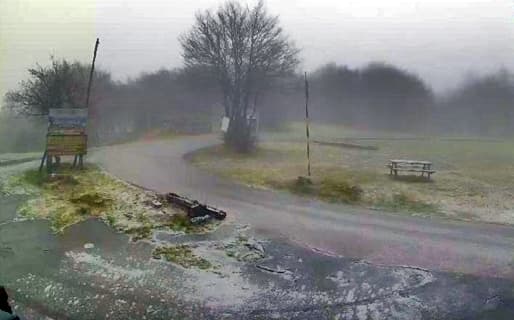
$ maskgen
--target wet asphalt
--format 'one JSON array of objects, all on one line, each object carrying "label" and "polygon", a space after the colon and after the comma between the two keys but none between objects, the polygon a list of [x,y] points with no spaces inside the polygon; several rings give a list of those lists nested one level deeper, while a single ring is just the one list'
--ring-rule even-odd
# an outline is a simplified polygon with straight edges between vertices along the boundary
[{"label": "wet asphalt", "polygon": [[338,255],[365,260],[376,264],[395,265],[412,265],[432,270],[463,273],[491,277],[502,277],[514,280],[513,256],[514,250],[514,227],[491,224],[424,218],[384,212],[357,207],[325,203],[280,192],[250,188],[210,174],[189,164],[188,159],[192,153],[199,149],[221,143],[219,137],[213,135],[184,137],[179,139],[150,141],[109,147],[96,150],[88,158],[99,164],[113,175],[140,186],[163,193],[172,191],[224,209],[240,223],[250,225],[262,235],[269,238],[284,238],[303,246],[318,249]]},{"label": "wet asphalt", "polygon": [[[212,271],[190,270],[151,258],[152,242],[132,242],[124,235],[115,232],[100,221],[90,220],[70,228],[62,235],[51,235],[48,223],[41,221],[11,222],[16,205],[22,200],[1,198],[0,203],[2,210],[0,232],[0,282],[8,286],[18,313],[26,319],[296,319],[511,319],[514,314],[514,299],[512,282],[499,279],[429,271],[412,267],[377,266],[360,260],[323,254],[290,243],[286,240],[262,240],[266,257],[257,261],[239,262],[224,258],[220,273],[203,276]],[[190,236],[176,236],[170,242],[207,244],[207,249],[214,248],[212,244],[229,237],[234,226],[229,224],[210,235],[195,239]],[[84,243],[94,243],[95,248],[84,249]]]},{"label": "wet asphalt", "polygon": [[[7,285],[17,312],[25,319],[360,319],[514,319],[514,284],[509,277],[493,272],[457,272],[417,265],[370,262],[358,255],[346,254],[332,250],[328,242],[313,242],[299,234],[292,238],[288,232],[279,233],[258,223],[252,224],[260,213],[258,200],[250,204],[255,216],[245,220],[241,213],[232,215],[224,225],[212,234],[201,236],[172,235],[157,233],[152,241],[131,242],[127,236],[116,232],[98,220],[89,220],[69,228],[62,234],[56,235],[51,233],[48,223],[44,221],[18,221],[15,210],[25,199],[21,197],[5,197],[0,197],[0,284]],[[213,270],[186,269],[151,257],[152,247],[164,243],[191,243],[199,253],[216,266]],[[264,258],[253,261],[240,261],[227,256],[223,247],[238,236],[241,231],[260,243],[265,253]],[[500,226],[499,233],[492,237],[479,234],[468,239],[484,246],[508,246],[508,239],[502,242],[501,234],[509,230]],[[281,195],[272,207],[276,213],[282,207],[288,210]],[[352,243],[353,250],[358,253],[359,243],[358,239]],[[488,226],[470,225],[477,230],[488,230]],[[438,231],[451,229],[452,223],[439,227]],[[455,233],[456,238],[464,231],[461,226]],[[85,243],[95,244],[93,248],[86,249]],[[136,172],[133,176],[142,177],[145,172]],[[331,237],[330,231],[318,238]],[[277,224],[283,226],[284,220],[277,219]],[[196,184],[192,176],[190,186]],[[119,167],[124,171],[122,160]],[[225,192],[222,187],[217,194]],[[232,200],[223,203],[229,206]]]}]

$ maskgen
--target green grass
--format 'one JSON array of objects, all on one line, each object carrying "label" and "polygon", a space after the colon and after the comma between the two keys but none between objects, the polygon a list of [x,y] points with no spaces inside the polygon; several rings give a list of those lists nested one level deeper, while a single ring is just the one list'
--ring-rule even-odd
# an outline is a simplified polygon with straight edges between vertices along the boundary
[{"label": "green grass", "polygon": [[44,171],[40,172],[36,169],[28,170],[13,178],[11,183],[15,185],[26,185],[34,187],[38,190],[38,196],[24,203],[19,212],[28,217],[49,219],[54,231],[61,232],[69,226],[93,216],[98,217],[104,216],[114,222],[111,212],[114,208],[114,193],[122,189],[123,185],[106,176],[96,168],[89,166],[82,170],[74,170],[64,165],[57,175],[49,175]]},{"label": "green grass", "polygon": [[[377,146],[379,150],[368,150],[311,144],[312,184],[298,183],[298,176],[306,176],[305,126],[301,123],[293,123],[280,130],[264,133],[256,152],[244,155],[237,154],[221,146],[203,150],[194,155],[192,161],[198,166],[253,187],[284,190],[307,197],[313,197],[332,202],[341,202],[399,212],[423,213],[507,223],[514,223],[514,184],[514,139],[509,140],[463,139],[452,137],[417,137],[412,134],[356,130],[348,127],[321,125],[315,124],[311,126],[312,139],[335,142],[344,141],[356,144]],[[403,175],[396,179],[390,177],[385,166],[390,160],[400,158],[432,161],[436,172],[431,182],[419,177]]]},{"label": "green grass", "polygon": [[[165,198],[152,192],[145,191],[112,177],[95,166],[89,165],[82,170],[73,169],[69,166],[63,164],[55,174],[49,175],[44,171],[40,172],[36,169],[29,169],[25,171],[0,172],[0,191],[10,195],[24,195],[28,198],[18,209],[18,214],[29,219],[45,219],[49,221],[54,232],[60,233],[70,226],[90,218],[99,218],[112,227],[131,236],[132,241],[136,241],[151,238],[154,230],[170,230],[197,234],[210,232],[219,226],[220,222],[212,222],[200,225],[192,225],[185,212],[167,204]],[[151,203],[157,199],[166,205],[156,209]],[[33,164],[23,166],[28,168]]]},{"label": "green grass", "polygon": [[185,214],[178,214],[173,216],[171,220],[166,224],[165,223],[165,227],[167,227],[174,231],[179,231],[187,233],[195,233],[199,227],[192,224]]},{"label": "green grass", "polygon": [[356,203],[361,200],[362,190],[359,186],[349,183],[349,181],[330,177],[323,178],[318,181],[304,178],[306,177],[298,177],[297,179],[286,184],[281,188],[297,194],[302,195],[314,196],[333,202]]},{"label": "green grass", "polygon": [[117,220],[115,216],[116,215],[114,215],[110,213],[106,215],[106,219],[109,224],[111,227],[116,225]]},{"label": "green grass", "polygon": [[31,169],[10,177],[6,188],[15,190],[18,186],[31,191],[31,198],[20,207],[19,213],[28,218],[37,218],[48,219],[51,223],[52,229],[56,232],[61,232],[68,227],[91,217],[103,218],[111,225],[115,225],[123,213],[120,209],[125,206],[130,207],[131,204],[126,204],[119,196],[132,193],[136,195],[137,193],[122,182],[112,178],[93,166],[88,166],[83,170],[74,170],[63,164],[56,175],[49,175],[44,171],[40,172],[36,169]]},{"label": "green grass", "polygon": [[20,178],[20,182],[35,186],[40,187],[47,182],[48,182],[48,175],[46,171],[38,172],[40,171],[36,169],[33,169],[26,171],[22,174]]},{"label": "green grass", "polygon": [[333,201],[339,201],[347,203],[354,203],[360,201],[363,190],[357,185],[350,184],[348,181],[335,178],[331,177],[324,177],[319,183],[319,197],[325,199]]},{"label": "green grass", "polygon": [[376,206],[383,209],[387,209],[391,211],[406,211],[414,213],[438,213],[438,208],[436,205],[417,200],[413,196],[406,193],[398,193],[393,195],[389,198],[385,198],[381,199],[375,203]]},{"label": "green grass", "polygon": [[145,223],[145,224],[138,226],[126,229],[126,231],[125,232],[131,236],[132,241],[137,241],[145,239],[150,239],[153,233],[154,226],[149,223]]}]

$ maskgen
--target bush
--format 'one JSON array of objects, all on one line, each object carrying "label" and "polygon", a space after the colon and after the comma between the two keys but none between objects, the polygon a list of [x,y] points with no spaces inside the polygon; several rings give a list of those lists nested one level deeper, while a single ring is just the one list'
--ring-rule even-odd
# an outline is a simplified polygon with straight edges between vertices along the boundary
[{"label": "bush", "polygon": [[351,184],[344,180],[338,180],[330,178],[324,178],[320,183],[319,195],[323,198],[334,201],[339,201],[347,203],[353,203],[358,202],[361,198],[363,191],[359,186]]}]

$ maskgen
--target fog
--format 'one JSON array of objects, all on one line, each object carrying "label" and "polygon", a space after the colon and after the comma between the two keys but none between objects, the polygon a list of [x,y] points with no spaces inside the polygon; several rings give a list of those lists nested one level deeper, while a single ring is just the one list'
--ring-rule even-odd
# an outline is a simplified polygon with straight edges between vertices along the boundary
[{"label": "fog", "polygon": [[[510,1],[373,1],[339,1],[335,0],[301,1],[267,0],[266,5],[270,13],[280,17],[280,25],[299,50],[300,63],[295,72],[273,82],[259,98],[259,113],[263,127],[278,127],[287,120],[303,120],[303,70],[308,72],[311,85],[311,104],[313,120],[372,130],[412,131],[421,134],[437,134],[493,136],[510,136],[514,134],[512,102],[514,95],[514,82],[510,70],[514,70],[514,26]],[[39,65],[44,69],[51,65],[51,56],[60,61],[76,62],[78,73],[70,78],[84,91],[94,39],[100,37],[96,76],[92,99],[94,133],[91,137],[92,143],[112,143],[134,138],[161,129],[182,132],[207,132],[217,125],[223,113],[223,102],[219,82],[205,69],[185,68],[179,38],[192,28],[197,11],[217,8],[219,1],[203,0],[190,2],[166,1],[23,1],[1,0],[0,5],[0,94],[19,89],[21,81],[29,77],[28,68]],[[43,141],[31,139],[27,130],[31,127],[30,120],[17,120],[16,128],[27,149],[42,147]],[[16,151],[20,144],[6,138],[3,149]],[[2,132],[13,132],[7,125],[15,123],[2,115]],[[38,121],[33,128],[40,136],[45,127]],[[5,109],[7,99],[2,101]]]},{"label": "fog", "polygon": [[[355,68],[363,66],[373,61],[382,61],[403,67],[417,74],[437,92],[454,87],[470,73],[481,75],[504,67],[514,70],[514,62],[511,57],[514,50],[514,24],[512,20],[512,2],[508,0],[395,1],[367,0],[351,1],[329,0],[267,0],[266,4],[271,13],[280,15],[282,26],[302,50],[302,69],[310,72],[329,61]],[[90,59],[92,45],[96,37],[102,39],[98,63],[100,67],[112,73],[114,80],[125,80],[141,73],[155,71],[161,68],[173,68],[182,66],[178,36],[191,27],[196,10],[216,7],[221,2],[216,0],[178,1],[134,0],[130,1],[116,0],[92,1],[71,0],[64,2],[55,0],[35,1],[1,0],[0,8],[0,96],[27,76],[26,69],[38,62],[45,63],[50,55],[85,62]]]}]

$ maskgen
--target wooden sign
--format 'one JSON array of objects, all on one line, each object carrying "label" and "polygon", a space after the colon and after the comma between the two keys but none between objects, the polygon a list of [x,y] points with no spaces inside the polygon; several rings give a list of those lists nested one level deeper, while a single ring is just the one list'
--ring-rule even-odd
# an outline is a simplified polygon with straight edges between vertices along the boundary
[{"label": "wooden sign", "polygon": [[93,59],[90,71],[87,91],[85,108],[57,108],[49,110],[49,124],[47,138],[47,144],[45,152],[42,158],[39,170],[41,171],[46,159],[47,170],[50,174],[54,168],[53,159],[55,156],[55,166],[58,167],[61,160],[60,155],[75,155],[73,166],[74,168],[78,162],[79,167],[83,168],[83,156],[87,151],[87,135],[86,133],[89,107],[89,103],[95,64],[99,42],[97,37],[95,45]]},{"label": "wooden sign", "polygon": [[50,109],[49,116],[49,123],[47,139],[47,152],[49,156],[79,155],[83,155],[87,153],[87,137],[86,133],[87,123],[87,109],[83,108],[61,108],[59,109]]},{"label": "wooden sign", "polygon": [[47,135],[47,152],[49,156],[55,156],[78,155],[83,155],[87,153],[87,135]]},{"label": "wooden sign", "polygon": [[59,131],[60,130],[70,130],[78,132],[85,133],[87,126],[87,118],[88,116],[87,109],[83,108],[62,108],[58,109],[50,109],[49,114],[49,130]]}]

